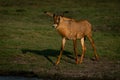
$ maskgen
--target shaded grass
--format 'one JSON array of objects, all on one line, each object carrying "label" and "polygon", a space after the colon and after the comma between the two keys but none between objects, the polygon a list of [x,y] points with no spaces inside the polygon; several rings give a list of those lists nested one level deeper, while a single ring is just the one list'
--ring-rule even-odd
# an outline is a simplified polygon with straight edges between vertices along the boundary
[{"label": "shaded grass", "polygon": [[[120,40],[120,28],[119,30],[120,25],[119,23],[120,21],[119,0],[113,0],[115,1],[107,0],[90,0],[92,1],[86,0],[87,1],[81,0],[71,0],[67,1],[61,0],[61,2],[58,0],[53,1],[49,0],[44,1],[42,0],[41,1],[37,0],[32,1],[30,0],[1,0],[0,3],[0,17],[1,15],[0,22],[0,72],[3,71],[3,75],[5,71],[12,72],[32,72],[39,77],[44,76],[45,76],[46,73],[48,77],[50,75],[56,76],[56,80],[59,75],[65,77],[69,76],[74,77],[84,77],[88,78],[92,77],[95,78],[97,77],[101,79],[105,77],[108,78],[115,79],[119,78],[119,73],[120,49],[119,51],[120,45],[119,46]],[[53,12],[60,13],[64,11],[68,11],[69,12],[65,14],[65,16],[77,19],[86,19],[90,21],[93,25],[93,37],[95,41],[97,47],[97,51],[100,56],[100,62],[96,63],[96,62],[90,60],[91,57],[93,57],[93,52],[90,44],[88,40],[86,40],[87,51],[86,52],[85,58],[83,64],[79,65],[76,65],[75,63],[73,51],[73,47],[72,41],[67,41],[64,54],[63,54],[60,65],[56,66],[53,66],[56,60],[59,53],[59,51],[61,43],[61,38],[54,28],[52,28],[52,19],[42,13],[45,11],[49,11]],[[78,39],[78,44],[79,56],[81,52],[81,48],[79,40]],[[92,66],[93,68],[89,68],[89,66]],[[95,74],[96,73],[96,77],[93,77]],[[27,54],[22,54],[25,52]],[[93,72],[94,73],[89,73],[89,72]],[[92,70],[95,69],[94,71]]]}]

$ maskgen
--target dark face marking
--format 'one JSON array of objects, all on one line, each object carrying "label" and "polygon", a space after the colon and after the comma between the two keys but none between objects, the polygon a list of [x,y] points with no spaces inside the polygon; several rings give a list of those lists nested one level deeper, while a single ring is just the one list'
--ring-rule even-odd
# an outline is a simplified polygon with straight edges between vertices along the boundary
[{"label": "dark face marking", "polygon": [[54,24],[53,26],[56,28],[59,24],[60,22],[60,16],[58,16],[54,14],[53,16]]}]

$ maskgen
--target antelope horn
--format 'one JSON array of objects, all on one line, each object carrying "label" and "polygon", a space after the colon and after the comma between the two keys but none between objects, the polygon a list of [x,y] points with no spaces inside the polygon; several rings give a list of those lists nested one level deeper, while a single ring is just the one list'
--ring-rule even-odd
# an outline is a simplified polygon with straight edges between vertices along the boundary
[{"label": "antelope horn", "polygon": [[53,17],[53,13],[52,13],[45,11],[44,13],[51,17]]},{"label": "antelope horn", "polygon": [[64,11],[62,14],[63,17],[65,13],[69,13],[69,11]]}]

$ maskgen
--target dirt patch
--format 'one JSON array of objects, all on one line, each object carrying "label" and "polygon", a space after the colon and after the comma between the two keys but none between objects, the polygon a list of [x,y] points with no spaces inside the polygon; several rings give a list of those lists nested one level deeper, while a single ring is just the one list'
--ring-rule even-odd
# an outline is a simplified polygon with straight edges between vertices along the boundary
[{"label": "dirt patch", "polygon": [[[89,60],[90,59],[85,59],[84,63],[83,63],[81,68],[77,69],[68,69],[70,70],[66,69],[61,69],[58,65],[55,70],[51,69],[49,72],[55,73],[54,71],[58,70],[57,71],[59,72],[55,74],[55,75],[59,74],[57,75],[61,76],[65,78],[69,78],[71,79],[75,78],[73,79],[79,79],[77,78],[84,80],[97,80],[95,79],[100,80],[98,79],[103,80],[118,80],[120,79],[119,74],[120,76],[120,68],[119,70],[120,66],[120,61],[116,62],[112,61],[108,61],[107,59],[104,59],[98,62]],[[79,65],[81,65],[80,63]]]},{"label": "dirt patch", "polygon": [[62,67],[60,63],[58,66],[54,66],[54,64],[51,68],[47,69],[39,69],[31,71],[2,71],[1,69],[0,74],[0,75],[9,76],[9,75],[16,76],[21,76],[32,77],[36,77],[40,78],[39,77],[44,79],[59,80],[65,80],[63,79],[70,80],[79,80],[77,79],[84,80],[120,80],[120,76],[119,78],[120,72],[120,61],[110,61],[104,58],[104,59],[102,58],[99,62],[93,61],[89,59],[84,59],[84,63],[82,64],[75,65],[72,67],[76,66],[80,67],[78,66],[81,65],[80,68],[63,68],[63,65]]}]

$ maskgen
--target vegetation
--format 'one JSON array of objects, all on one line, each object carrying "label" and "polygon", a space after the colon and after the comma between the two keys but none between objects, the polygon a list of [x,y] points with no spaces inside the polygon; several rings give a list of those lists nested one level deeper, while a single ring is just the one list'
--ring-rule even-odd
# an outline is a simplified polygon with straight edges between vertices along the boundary
[{"label": "vegetation", "polygon": [[[66,78],[71,77],[70,79],[78,79],[76,78],[85,79],[111,79],[116,80],[114,79],[119,79],[120,69],[119,70],[120,64],[120,29],[120,4],[119,6],[120,1],[118,0],[63,0],[0,0],[0,75],[18,75],[27,76],[48,77],[54,79],[62,79]],[[72,41],[67,41],[65,48],[65,50],[62,57],[61,62],[58,66],[54,66],[54,64],[58,56],[61,44],[61,38],[54,28],[52,28],[52,22],[53,24],[52,18],[51,18],[47,16],[43,13],[45,11],[49,11],[55,13],[61,13],[65,11],[69,12],[65,14],[65,16],[79,20],[80,19],[86,19],[90,21],[93,25],[93,38],[94,38],[97,49],[97,51],[100,57],[100,61],[99,62],[93,61],[91,59],[93,55],[93,52],[90,44],[88,40],[86,40],[86,43],[87,49],[83,63],[84,64],[80,64],[76,65],[75,63],[73,51],[73,46]],[[81,48],[80,43],[78,39],[78,47],[79,54],[80,56]]]}]

